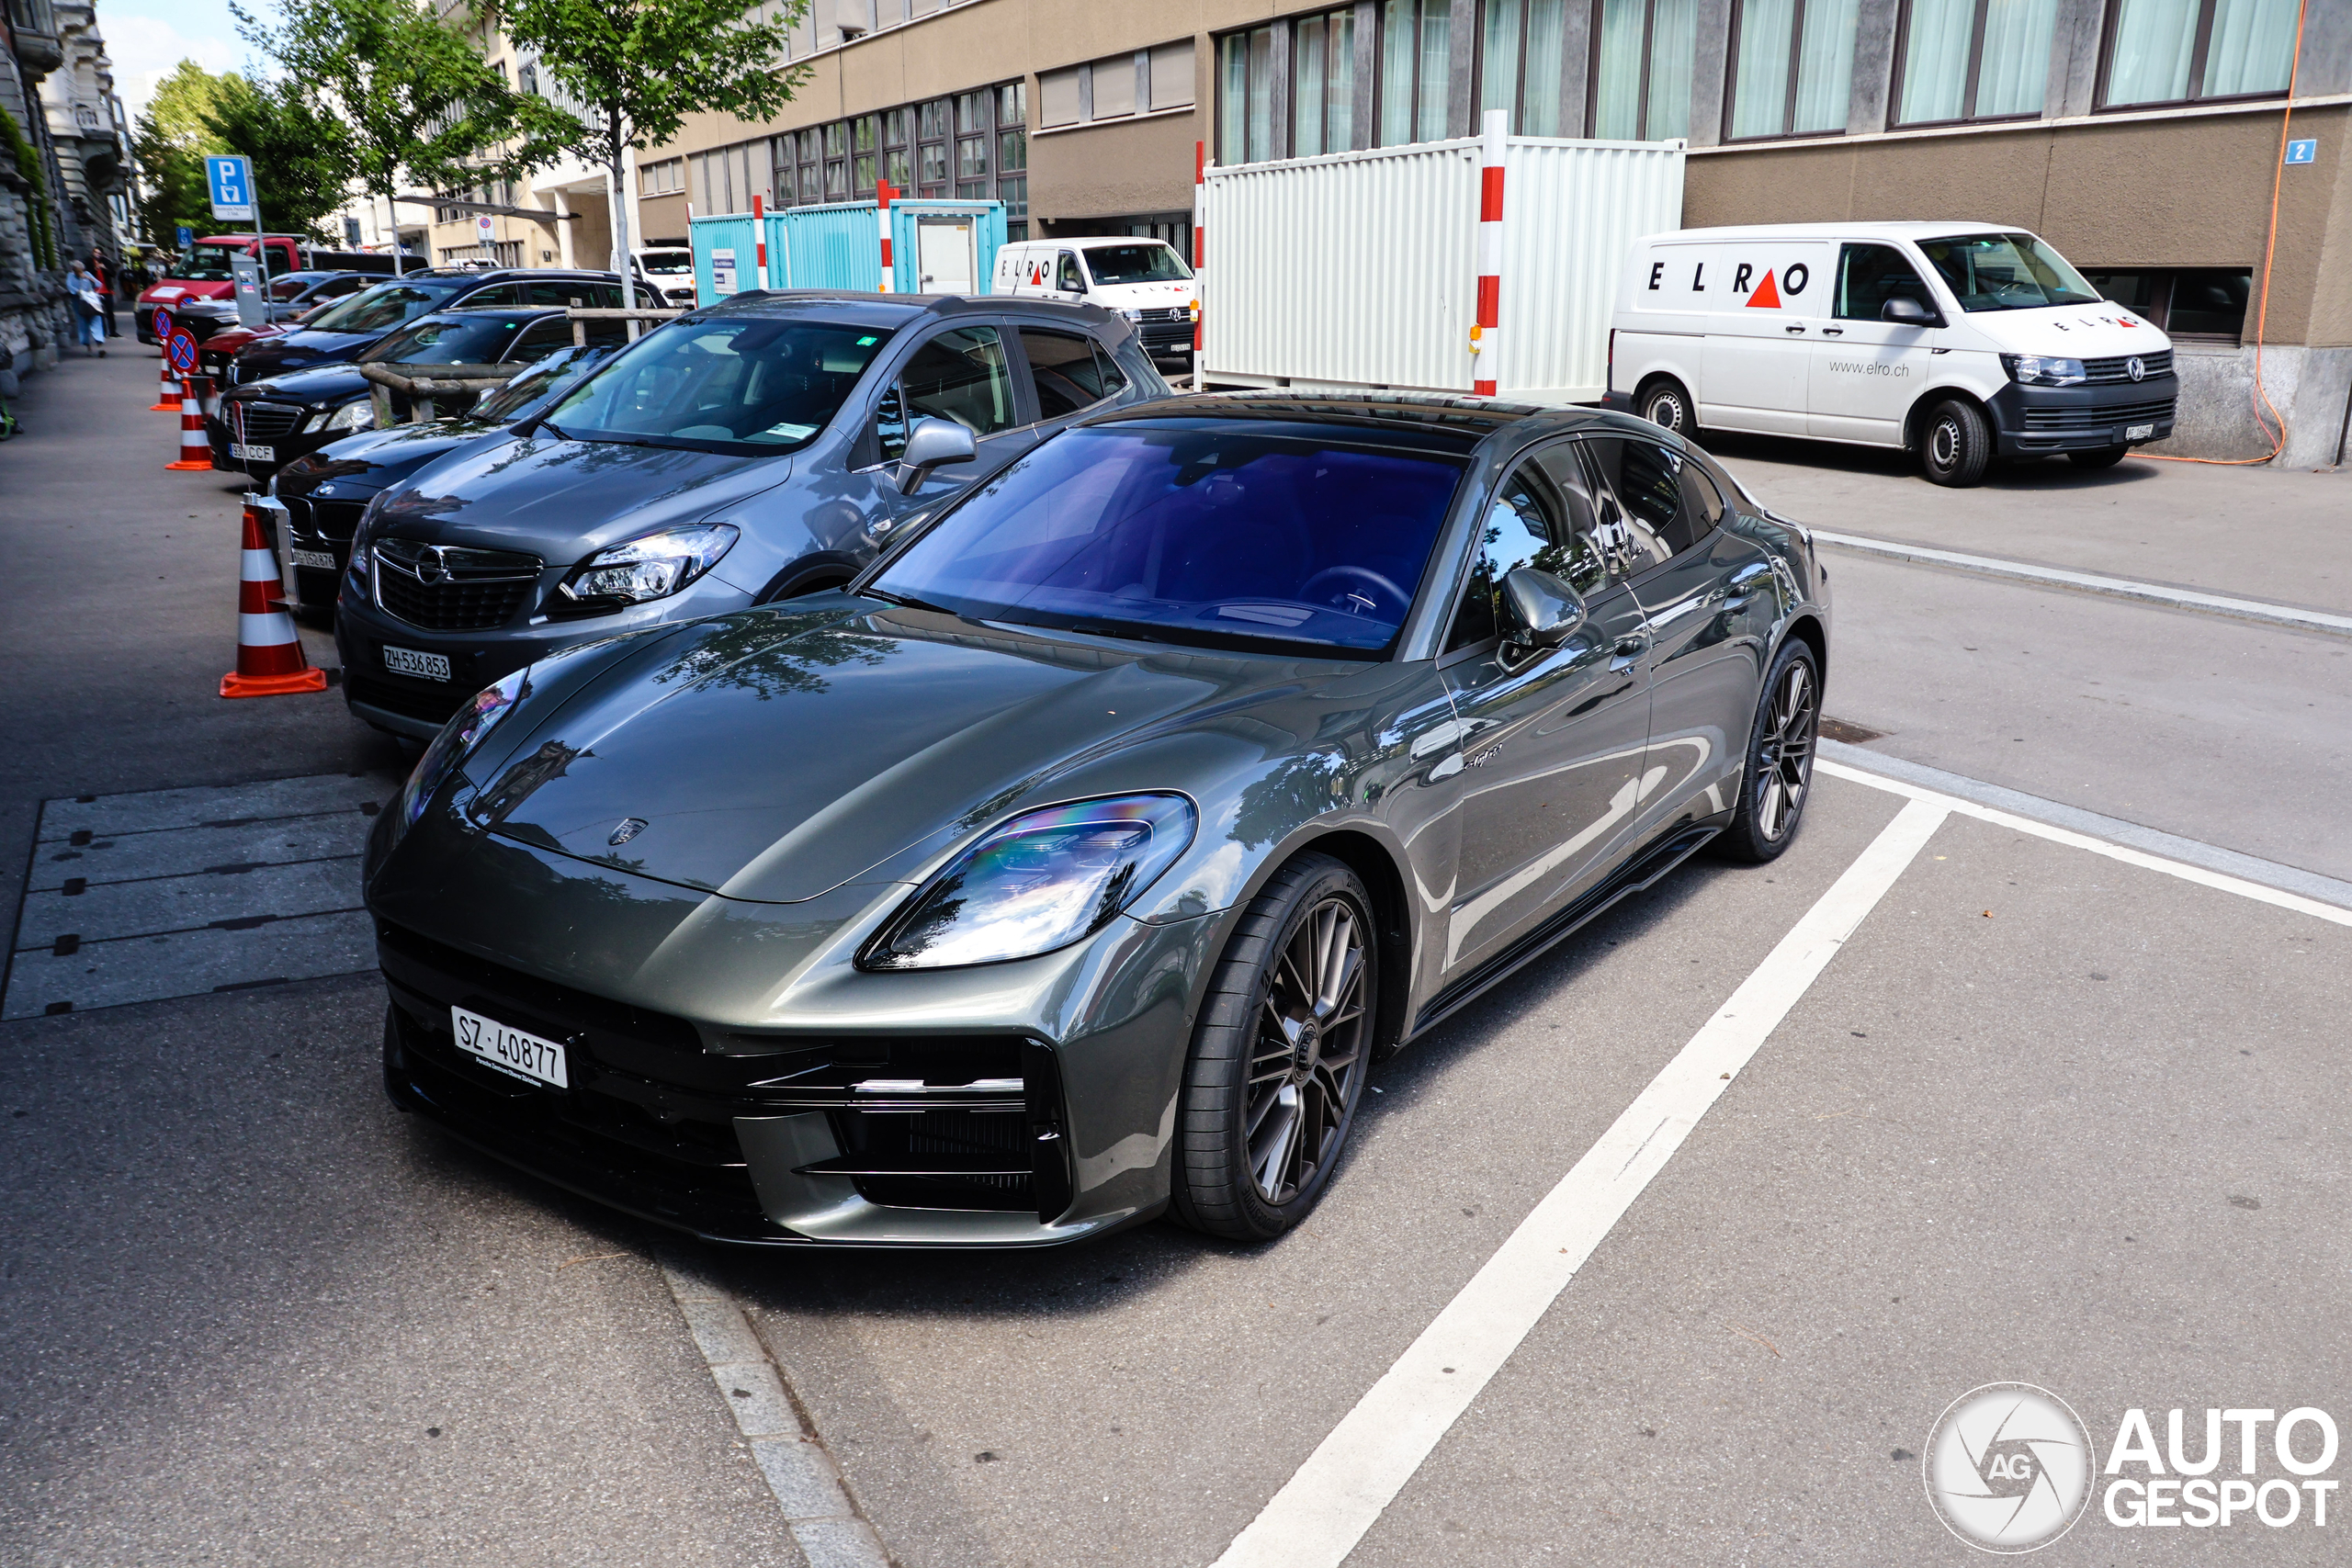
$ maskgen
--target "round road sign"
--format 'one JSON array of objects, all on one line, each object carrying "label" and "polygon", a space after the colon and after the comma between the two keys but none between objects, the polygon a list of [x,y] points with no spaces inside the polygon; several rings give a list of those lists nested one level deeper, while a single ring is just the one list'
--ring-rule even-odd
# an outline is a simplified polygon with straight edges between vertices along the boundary
[{"label": "round road sign", "polygon": [[157,340],[167,340],[174,328],[174,319],[170,310],[166,308],[160,306],[154,308],[152,318],[152,324]]},{"label": "round road sign", "polygon": [[174,367],[184,374],[192,373],[196,368],[198,361],[198,344],[192,334],[185,328],[173,330],[166,341],[166,347]]}]

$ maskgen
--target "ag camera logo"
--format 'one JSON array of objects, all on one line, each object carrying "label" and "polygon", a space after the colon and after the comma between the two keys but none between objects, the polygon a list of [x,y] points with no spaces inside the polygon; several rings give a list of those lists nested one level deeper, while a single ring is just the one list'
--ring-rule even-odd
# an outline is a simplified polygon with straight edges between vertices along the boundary
[{"label": "ag camera logo", "polygon": [[1924,1481],[1930,1505],[1949,1530],[1971,1545],[1995,1553],[2016,1554],[2036,1551],[2061,1538],[2079,1519],[2089,1498],[2095,1460],[2086,1429],[2071,1407],[2057,1396],[2032,1384],[2005,1382],[1984,1385],[1962,1395],[1945,1410],[1930,1434],[1923,1459]]}]

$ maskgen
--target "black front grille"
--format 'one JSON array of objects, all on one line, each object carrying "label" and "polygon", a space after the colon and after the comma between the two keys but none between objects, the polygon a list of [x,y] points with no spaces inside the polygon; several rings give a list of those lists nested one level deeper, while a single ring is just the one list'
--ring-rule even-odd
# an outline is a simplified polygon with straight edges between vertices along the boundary
[{"label": "black front grille", "polygon": [[532,581],[447,581],[427,585],[397,570],[379,567],[376,573],[378,604],[389,614],[419,628],[440,631],[478,630],[497,627],[511,620],[526,602]]},{"label": "black front grille", "polygon": [[1175,307],[1145,309],[1139,311],[1136,318],[1142,323],[1157,323],[1181,321],[1189,326],[1191,320],[1190,307]]},{"label": "black front grille", "polygon": [[2030,433],[2063,433],[2139,423],[2164,423],[2173,421],[2176,400],[2168,398],[2153,401],[2083,406],[2027,407],[2023,412],[2023,429]]},{"label": "black front grille", "polygon": [[242,428],[241,440],[247,443],[267,444],[293,433],[306,412],[301,407],[261,401],[244,401],[236,405],[241,417],[232,423],[232,430]]},{"label": "black front grille", "polygon": [[[2086,380],[2093,383],[2129,382],[2132,378],[2129,372],[2129,356],[2111,356],[2084,360]],[[2167,350],[2140,355],[2144,378],[2171,374],[2173,369],[2173,353]]]},{"label": "black front grille", "polygon": [[310,502],[311,530],[323,536],[340,542],[348,542],[353,536],[366,502],[361,501],[334,501],[312,499]]}]

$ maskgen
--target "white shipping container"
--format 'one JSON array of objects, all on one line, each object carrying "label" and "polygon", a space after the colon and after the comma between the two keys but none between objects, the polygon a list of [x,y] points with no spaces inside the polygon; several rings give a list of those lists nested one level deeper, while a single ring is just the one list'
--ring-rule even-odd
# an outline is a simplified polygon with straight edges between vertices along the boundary
[{"label": "white shipping container", "polygon": [[1499,396],[1548,403],[1597,402],[1605,389],[1607,335],[1623,258],[1637,237],[1680,228],[1684,143],[1512,138],[1505,145],[1504,259],[1495,353],[1472,354],[1470,330],[1476,321],[1481,142],[1471,139],[1206,170],[1202,366],[1210,382],[1320,389],[1372,387],[1468,393],[1476,378],[1493,378]]}]

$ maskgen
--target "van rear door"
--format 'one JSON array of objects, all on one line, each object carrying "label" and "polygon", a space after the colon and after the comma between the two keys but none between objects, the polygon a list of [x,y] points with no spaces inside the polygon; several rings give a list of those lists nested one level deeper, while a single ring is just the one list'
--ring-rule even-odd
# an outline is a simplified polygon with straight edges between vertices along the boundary
[{"label": "van rear door", "polygon": [[1668,265],[1669,279],[1688,291],[1690,310],[1705,312],[1707,336],[1702,353],[1699,420],[1702,426],[1795,434],[1804,434],[1811,345],[1815,330],[1826,318],[1827,281],[1836,249],[1828,243],[1763,239],[1690,247],[1689,254]]}]

